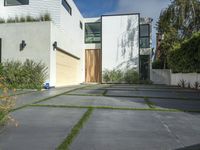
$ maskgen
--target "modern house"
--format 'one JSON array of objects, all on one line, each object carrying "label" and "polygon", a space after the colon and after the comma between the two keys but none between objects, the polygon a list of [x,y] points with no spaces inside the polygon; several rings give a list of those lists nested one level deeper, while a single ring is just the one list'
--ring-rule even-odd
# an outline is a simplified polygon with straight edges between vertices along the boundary
[{"label": "modern house", "polygon": [[[90,83],[98,83],[102,82],[102,71],[106,69],[111,69],[118,68],[122,69],[129,68],[134,68],[139,72],[142,79],[150,79],[150,74],[151,38],[152,22],[152,18],[141,18],[139,13],[110,15],[103,15],[97,18],[84,18],[81,14],[73,1],[74,0],[52,0],[48,1],[34,0],[0,0],[0,18],[8,21],[0,23],[0,51],[1,61],[10,60],[17,60],[24,61],[27,59],[44,62],[48,68],[48,77],[46,82],[50,83],[50,86],[62,86],[81,83],[85,82]],[[24,22],[24,17],[39,18],[48,13],[51,17],[51,21],[38,21],[34,19]],[[15,19],[14,23],[10,20]]]}]

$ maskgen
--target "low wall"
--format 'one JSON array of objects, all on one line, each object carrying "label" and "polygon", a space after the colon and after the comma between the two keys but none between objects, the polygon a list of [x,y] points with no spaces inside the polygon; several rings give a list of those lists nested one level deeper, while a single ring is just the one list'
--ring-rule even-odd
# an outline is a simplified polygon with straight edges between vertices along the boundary
[{"label": "low wall", "polygon": [[186,82],[191,84],[192,85],[196,82],[198,81],[200,84],[200,74],[198,73],[171,73],[171,85],[179,85],[177,84],[181,81],[179,80],[185,80]]},{"label": "low wall", "polygon": [[171,83],[171,73],[169,69],[152,69],[151,74],[151,82],[152,80],[154,84],[163,84],[170,85]]}]

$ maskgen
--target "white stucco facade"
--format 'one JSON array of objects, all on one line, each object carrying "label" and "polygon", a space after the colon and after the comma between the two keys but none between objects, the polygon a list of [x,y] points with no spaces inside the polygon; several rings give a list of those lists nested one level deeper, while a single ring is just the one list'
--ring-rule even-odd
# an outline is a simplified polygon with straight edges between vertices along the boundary
[{"label": "white stucco facade", "polygon": [[[80,58],[80,67],[79,65],[77,84],[85,82],[85,49],[101,49],[102,55],[102,69],[113,69],[117,67],[121,64],[130,60],[135,60],[133,65],[138,71],[139,64],[139,60],[137,59],[139,55],[139,14],[133,14],[109,16],[105,16],[94,18],[84,18],[72,0],[66,0],[70,6],[73,13],[69,14],[62,4],[62,0],[53,0],[49,1],[45,0],[29,0],[29,5],[9,6],[4,6],[4,0],[0,0],[0,18],[6,19],[10,18],[30,16],[36,18],[46,13],[50,14],[52,21],[38,22],[10,23],[4,23],[0,24],[0,39],[2,39],[2,60],[15,60],[24,61],[27,59],[31,59],[37,61],[42,61],[48,68],[48,76],[46,82],[50,83],[50,86],[56,86],[56,50],[53,49],[53,43],[57,41],[57,46],[68,53]],[[85,43],[85,23],[93,23],[96,22],[101,22],[102,40],[100,43]],[[23,51],[20,51],[19,46],[23,39],[27,44]],[[123,49],[127,51],[126,55],[122,56]],[[150,50],[148,48],[145,53],[149,56]],[[124,41],[125,45],[122,44]],[[130,53],[132,57],[130,58]]]},{"label": "white stucco facade", "polygon": [[114,68],[118,69],[122,69],[129,68],[129,67],[134,68],[139,71],[139,58],[138,60],[139,54],[139,15],[137,14],[129,14],[131,15],[126,15],[106,16],[102,16],[102,66],[103,70],[107,69],[110,70]]}]

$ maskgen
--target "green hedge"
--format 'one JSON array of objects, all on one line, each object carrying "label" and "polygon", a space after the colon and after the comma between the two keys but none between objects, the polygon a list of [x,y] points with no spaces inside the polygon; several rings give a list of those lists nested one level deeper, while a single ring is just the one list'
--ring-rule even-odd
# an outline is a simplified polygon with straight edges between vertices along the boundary
[{"label": "green hedge", "polygon": [[4,82],[9,88],[26,89],[40,89],[42,88],[46,78],[46,74],[47,68],[44,64],[40,62],[38,63],[28,59],[23,63],[19,61],[7,61],[0,65],[0,73],[3,78]]},{"label": "green hedge", "polygon": [[172,70],[174,72],[190,73],[191,72],[200,72],[200,32],[199,32],[195,34],[189,39],[185,40],[182,44],[174,46],[174,49],[169,52],[168,59],[169,66]]}]

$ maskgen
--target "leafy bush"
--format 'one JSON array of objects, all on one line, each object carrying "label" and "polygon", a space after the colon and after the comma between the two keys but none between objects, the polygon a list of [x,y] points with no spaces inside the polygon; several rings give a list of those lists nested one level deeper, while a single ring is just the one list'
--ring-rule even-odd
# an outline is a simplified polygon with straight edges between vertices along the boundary
[{"label": "leafy bush", "polygon": [[184,73],[195,72],[200,72],[200,44],[199,46],[200,40],[200,32],[199,32],[195,34],[189,39],[186,39],[182,44],[174,46],[173,51],[172,49],[169,53],[168,60],[169,65],[173,72],[180,72]]},{"label": "leafy bush", "polygon": [[129,70],[127,70],[124,75],[124,79],[126,83],[132,84],[135,83],[139,83],[139,75],[135,70],[131,69]]},{"label": "leafy bush", "polygon": [[20,21],[18,22],[26,22],[26,18],[22,16],[21,18],[20,16]]},{"label": "leafy bush", "polygon": [[[14,107],[15,101],[14,102],[14,97],[10,97],[8,94],[8,89],[4,83],[5,82],[1,82],[4,80],[1,76],[0,79],[0,125],[4,124],[9,118],[10,118],[8,114],[13,107]],[[15,90],[12,91],[15,92]]]},{"label": "leafy bush", "polygon": [[0,19],[0,23],[5,23],[6,22],[5,19],[1,18]]},{"label": "leafy bush", "polygon": [[103,80],[107,83],[120,83],[123,79],[123,75],[122,71],[118,70],[117,70],[113,69],[115,70],[112,70],[108,71],[110,70],[105,70],[103,73]]},{"label": "leafy bush", "polygon": [[51,17],[49,13],[45,13],[47,14],[44,14],[44,21],[51,21]]},{"label": "leafy bush", "polygon": [[194,84],[194,87],[197,91],[200,87],[200,84],[197,80]]},{"label": "leafy bush", "polygon": [[2,74],[4,78],[5,82],[6,85],[12,88],[16,88],[25,89],[23,88],[32,89],[41,89],[45,81],[47,68],[46,67],[43,63],[39,62],[40,63],[37,63],[31,60],[27,60],[23,63],[18,61],[7,61],[3,63],[3,67]]},{"label": "leafy bush", "polygon": [[[127,83],[131,84],[136,83],[140,83],[139,79],[139,75],[134,69],[130,69],[125,71],[117,70],[118,69],[115,69],[111,70],[104,70],[103,73],[103,81],[107,83]],[[147,84],[147,81],[146,82]]]},{"label": "leafy bush", "polygon": [[164,69],[164,62],[160,61],[161,60],[157,60],[152,63],[152,68],[155,69]]},{"label": "leafy bush", "polygon": [[7,21],[7,23],[15,23],[15,21],[16,23],[15,18],[8,18]]}]

